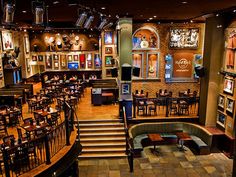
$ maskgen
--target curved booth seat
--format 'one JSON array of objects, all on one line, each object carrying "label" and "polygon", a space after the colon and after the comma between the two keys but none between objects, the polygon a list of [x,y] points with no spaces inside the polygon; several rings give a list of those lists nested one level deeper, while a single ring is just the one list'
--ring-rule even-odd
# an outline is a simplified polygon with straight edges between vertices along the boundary
[{"label": "curved booth seat", "polygon": [[146,139],[147,139],[147,134],[156,133],[160,134],[163,139],[168,138],[177,139],[176,132],[185,132],[189,134],[195,147],[196,147],[200,155],[201,154],[209,154],[210,152],[211,147],[212,143],[212,137],[213,135],[208,131],[199,125],[190,123],[180,122],[160,122],[156,123],[143,123],[132,126],[129,130],[129,136],[133,142],[134,152],[138,152],[143,150],[143,146],[142,142]]},{"label": "curved booth seat", "polygon": [[[82,151],[82,147],[80,143],[76,140],[77,133],[76,131],[72,131],[71,133],[70,140],[70,145],[68,146],[63,147],[60,151],[51,158],[51,163],[47,165],[48,164],[44,163],[28,172],[21,175],[23,177],[44,177],[59,176],[61,175],[68,170],[70,170],[71,173],[71,168],[74,165],[78,168],[77,162],[78,156],[81,152]],[[73,172],[76,173],[76,172],[77,171]]]}]

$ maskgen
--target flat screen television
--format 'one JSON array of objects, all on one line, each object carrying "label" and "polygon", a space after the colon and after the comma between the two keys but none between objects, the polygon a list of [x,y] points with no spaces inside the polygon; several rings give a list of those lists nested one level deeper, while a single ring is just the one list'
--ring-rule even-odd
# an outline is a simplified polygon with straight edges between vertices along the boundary
[{"label": "flat screen television", "polygon": [[78,70],[79,66],[78,62],[69,62],[68,65],[68,69],[73,70]]}]

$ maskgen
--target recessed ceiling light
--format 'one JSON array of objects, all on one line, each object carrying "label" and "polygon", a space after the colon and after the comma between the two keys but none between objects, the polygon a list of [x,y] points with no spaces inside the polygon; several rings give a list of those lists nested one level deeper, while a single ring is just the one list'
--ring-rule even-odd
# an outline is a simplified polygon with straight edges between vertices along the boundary
[{"label": "recessed ceiling light", "polygon": [[218,15],[220,14],[216,14],[216,17],[220,16]]},{"label": "recessed ceiling light", "polygon": [[141,17],[143,17],[142,13],[140,16]]},{"label": "recessed ceiling light", "polygon": [[180,2],[183,4],[187,4],[189,2],[185,1]]},{"label": "recessed ceiling light", "polygon": [[190,20],[191,23],[193,23],[193,20]]},{"label": "recessed ceiling light", "polygon": [[236,9],[232,11],[234,12],[235,13],[236,13]]},{"label": "recessed ceiling light", "polygon": [[27,13],[27,11],[25,10],[23,10],[22,13]]},{"label": "recessed ceiling light", "polygon": [[54,1],[53,3],[54,5],[59,3],[59,1]]},{"label": "recessed ceiling light", "polygon": [[48,21],[51,22],[50,18]]},{"label": "recessed ceiling light", "polygon": [[107,8],[105,7],[101,7],[102,10],[105,10]]},{"label": "recessed ceiling light", "polygon": [[154,15],[153,18],[156,18],[158,16]]},{"label": "recessed ceiling light", "polygon": [[154,18],[150,17],[149,20],[152,20]]}]

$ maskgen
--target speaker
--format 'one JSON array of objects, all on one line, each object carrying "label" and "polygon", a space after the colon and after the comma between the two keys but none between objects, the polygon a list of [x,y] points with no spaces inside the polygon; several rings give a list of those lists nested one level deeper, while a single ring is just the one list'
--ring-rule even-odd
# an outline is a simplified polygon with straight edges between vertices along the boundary
[{"label": "speaker", "polygon": [[132,68],[131,66],[122,66],[121,80],[124,81],[131,81],[131,77],[132,73],[131,74]]},{"label": "speaker", "polygon": [[202,66],[197,66],[196,68],[195,66],[195,71],[197,76],[202,77],[204,77],[205,73],[204,71],[204,67]]},{"label": "speaker", "polygon": [[111,72],[112,77],[118,77],[118,69],[117,68],[113,68],[112,67]]},{"label": "speaker", "polygon": [[139,77],[140,73],[140,68],[137,67],[133,67],[133,76]]}]

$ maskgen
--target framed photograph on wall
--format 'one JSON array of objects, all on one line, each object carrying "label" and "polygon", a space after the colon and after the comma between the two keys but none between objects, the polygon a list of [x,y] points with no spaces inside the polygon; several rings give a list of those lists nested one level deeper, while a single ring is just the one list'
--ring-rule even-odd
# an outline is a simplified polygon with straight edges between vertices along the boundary
[{"label": "framed photograph on wall", "polygon": [[68,62],[72,62],[72,55],[67,55],[67,60]]},{"label": "framed photograph on wall", "polygon": [[133,72],[133,76],[138,78],[142,78],[143,76],[143,64],[144,66],[143,61],[144,63],[143,58],[144,54],[141,52],[135,52],[132,54],[132,58]]},{"label": "framed photograph on wall", "polygon": [[78,57],[79,59],[78,55],[73,55],[74,61],[78,61]]},{"label": "framed photograph on wall", "polygon": [[113,50],[112,47],[105,47],[105,54],[112,54]]},{"label": "framed photograph on wall", "polygon": [[52,55],[46,55],[46,61],[45,59],[46,69],[52,69]]},{"label": "framed photograph on wall", "polygon": [[234,108],[234,99],[228,98],[226,100],[226,110],[231,113],[233,114]]},{"label": "framed photograph on wall", "polygon": [[66,56],[67,55],[63,54],[61,55],[60,56],[60,63],[61,69],[63,69],[67,68],[67,63]]},{"label": "framed photograph on wall", "polygon": [[159,69],[159,54],[155,52],[151,53],[153,52],[148,52],[147,55],[147,67],[146,65],[147,69],[146,67],[147,74],[147,78],[158,78],[159,71],[158,67]]},{"label": "framed photograph on wall", "polygon": [[37,55],[32,55],[32,61],[37,61]]},{"label": "framed photograph on wall", "polygon": [[106,77],[112,77],[111,70],[112,69],[106,69]]},{"label": "framed photograph on wall", "polygon": [[219,107],[223,109],[225,108],[225,96],[220,94],[218,98],[218,107]]},{"label": "framed photograph on wall", "polygon": [[105,45],[109,44],[113,44],[113,32],[111,31],[106,31],[104,34],[104,43]]},{"label": "framed photograph on wall", "polygon": [[172,28],[170,29],[169,46],[170,48],[179,49],[185,49],[183,48],[192,49],[197,49],[199,46],[199,35],[200,29],[198,28]]},{"label": "framed photograph on wall", "polygon": [[43,60],[43,55],[38,55],[38,61],[42,62]]},{"label": "framed photograph on wall", "polygon": [[8,31],[2,31],[2,41],[3,51],[8,50],[12,50],[14,49],[13,40],[12,32]]},{"label": "framed photograph on wall", "polygon": [[114,56],[105,56],[105,66],[107,67],[112,66],[112,62],[111,61],[113,57]]},{"label": "framed photograph on wall", "polygon": [[224,90],[223,88],[224,92],[225,92],[229,94],[233,95],[234,91],[234,79],[232,78],[225,77],[224,82]]},{"label": "framed photograph on wall", "polygon": [[53,56],[54,61],[55,60],[59,60],[59,55],[55,54]]},{"label": "framed photograph on wall", "polygon": [[121,85],[121,90],[122,88],[121,93],[123,95],[130,94],[131,90],[130,88],[130,84],[128,83],[124,83],[122,84]]},{"label": "framed photograph on wall", "polygon": [[99,54],[95,54],[94,57],[94,66],[96,69],[100,69],[102,66],[102,61]]},{"label": "framed photograph on wall", "polygon": [[223,127],[225,128],[226,118],[227,116],[223,113],[219,111],[217,113],[217,124],[218,124]]}]

